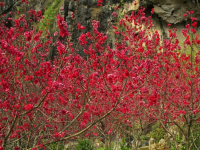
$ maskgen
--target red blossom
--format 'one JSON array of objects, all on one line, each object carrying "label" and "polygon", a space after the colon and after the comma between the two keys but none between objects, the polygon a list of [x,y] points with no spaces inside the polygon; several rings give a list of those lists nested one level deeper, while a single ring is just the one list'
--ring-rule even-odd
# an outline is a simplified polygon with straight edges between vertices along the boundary
[{"label": "red blossom", "polygon": [[0,150],[4,150],[4,147],[0,146]]},{"label": "red blossom", "polygon": [[152,8],[151,13],[152,15],[154,12],[154,8]]},{"label": "red blossom", "polygon": [[189,31],[190,27],[190,24],[188,24],[185,26]]},{"label": "red blossom", "polygon": [[193,28],[196,28],[197,26],[197,22],[193,22],[192,25]]},{"label": "red blossom", "polygon": [[114,7],[115,11],[116,10],[120,8],[117,6]]},{"label": "red blossom", "polygon": [[68,37],[69,35],[68,31],[67,30],[67,26],[68,28],[66,21],[65,23],[64,18],[59,15],[57,17],[57,24],[60,30],[60,36],[64,38],[64,37]]},{"label": "red blossom", "polygon": [[117,14],[118,13],[114,12],[112,14],[115,18]]},{"label": "red blossom", "polygon": [[195,114],[199,112],[198,108],[197,110],[196,108],[194,111],[193,109],[193,114]]},{"label": "red blossom", "polygon": [[112,133],[112,129],[111,128],[108,132],[108,135]]},{"label": "red blossom", "polygon": [[32,39],[33,31],[27,31],[24,33],[24,37],[26,38],[26,41],[30,41]]},{"label": "red blossom", "polygon": [[37,43],[40,39],[40,34],[38,32],[35,36],[34,34],[34,39]]},{"label": "red blossom", "polygon": [[102,7],[103,5],[102,6],[103,0],[98,0],[97,4],[98,2],[97,6],[98,6]]},{"label": "red blossom", "polygon": [[196,32],[196,30],[195,29],[191,29],[191,32],[195,34]]},{"label": "red blossom", "polygon": [[0,2],[0,7],[4,7],[5,3],[4,5],[4,2]]},{"label": "red blossom", "polygon": [[74,19],[74,14],[75,13],[71,12],[71,18]]},{"label": "red blossom", "polygon": [[22,108],[26,111],[32,110],[33,108],[33,104],[28,104],[26,105]]},{"label": "red blossom", "polygon": [[191,22],[197,21],[197,18],[191,17],[189,18],[193,21]]},{"label": "red blossom", "polygon": [[37,15],[38,17],[42,16],[42,11],[38,11]]},{"label": "red blossom", "polygon": [[187,17],[187,14],[183,14],[183,17]]},{"label": "red blossom", "polygon": [[[150,17],[145,17],[144,8],[141,8],[138,12],[127,15],[114,26],[108,24],[113,27],[116,39],[111,41],[113,49],[109,44],[110,40],[109,32],[105,33],[99,31],[100,21],[92,20],[93,31],[85,33],[84,31],[85,27],[78,23],[77,26],[81,33],[77,40],[80,44],[80,46],[73,42],[67,30],[67,25],[63,18],[59,15],[57,17],[57,23],[59,31],[54,33],[54,38],[49,34],[42,38],[42,32],[36,32],[36,30],[30,30],[24,15],[13,21],[13,27],[8,29],[2,25],[0,29],[0,107],[1,112],[0,121],[0,145],[2,145],[4,140],[10,144],[17,145],[18,138],[25,142],[28,138],[31,144],[33,140],[37,148],[44,148],[44,145],[68,138],[78,138],[70,136],[81,133],[87,127],[93,126],[86,131],[85,136],[98,136],[100,130],[113,135],[119,131],[117,127],[128,127],[133,130],[131,126],[132,122],[147,125],[157,121],[171,126],[171,122],[179,121],[187,127],[185,116],[191,116],[195,118],[199,115],[199,105],[198,101],[200,97],[199,80],[199,72],[200,52],[196,51],[194,56],[193,45],[197,47],[200,43],[199,34],[192,35],[197,27],[196,19],[191,18],[192,23],[187,25],[182,31],[185,38],[184,43],[187,52],[184,52],[184,47],[180,47],[175,28],[169,31],[169,38],[162,41],[158,31],[150,32],[153,23]],[[34,10],[30,10],[29,14],[38,16]],[[104,1],[98,1],[101,6]],[[60,32],[60,37],[56,37],[58,32]],[[79,56],[79,51],[85,54]],[[5,138],[8,133],[8,140]],[[190,11],[187,15],[192,14]],[[33,128],[35,132],[31,132]]]}]

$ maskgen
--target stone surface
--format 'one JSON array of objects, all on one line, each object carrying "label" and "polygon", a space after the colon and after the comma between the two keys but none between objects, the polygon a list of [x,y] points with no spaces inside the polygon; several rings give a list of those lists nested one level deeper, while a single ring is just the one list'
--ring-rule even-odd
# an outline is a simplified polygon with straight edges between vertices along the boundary
[{"label": "stone surface", "polygon": [[144,141],[141,143],[141,147],[148,146],[149,146],[149,142],[148,141]]},{"label": "stone surface", "polygon": [[65,143],[64,150],[68,150],[68,149],[72,150],[76,150],[76,146],[79,144],[76,142],[68,142],[70,143],[66,144]]},{"label": "stone surface", "polygon": [[140,150],[149,150],[149,146],[143,146],[145,147],[140,147]]},{"label": "stone surface", "polygon": [[197,3],[195,3],[191,0],[156,0],[148,0],[151,1],[153,4],[155,13],[165,21],[168,23],[171,23],[176,24],[184,21],[188,19],[187,17],[183,17],[183,13],[184,14],[188,11],[189,11],[193,10],[195,13],[193,17],[196,17],[199,21],[200,19],[200,5]]},{"label": "stone surface", "polygon": [[159,149],[165,149],[167,147],[164,139],[161,139],[159,142]]},{"label": "stone surface", "polygon": [[3,8],[0,9],[0,14],[5,13],[9,12],[7,11],[10,10],[12,6],[16,3],[17,3],[18,0],[0,0],[0,2],[4,2],[4,4],[5,4]]},{"label": "stone surface", "polygon": [[104,143],[98,139],[95,139],[93,142],[95,149],[97,149],[101,147],[104,147]]},{"label": "stone surface", "polygon": [[154,138],[150,138],[149,143],[149,150],[156,150],[156,146],[155,139]]},{"label": "stone surface", "polygon": [[[62,5],[63,10],[59,12],[64,18],[68,25],[68,31],[71,32],[73,28],[72,41],[77,43],[77,39],[81,33],[85,33],[92,30],[92,20],[96,20],[100,21],[100,26],[99,31],[109,34],[107,43],[112,47],[114,46],[115,36],[113,32],[112,28],[108,28],[108,23],[114,21],[112,14],[114,10],[114,6],[118,5],[120,9],[120,12],[125,12],[123,13],[129,14],[133,11],[138,11],[139,7],[142,6],[146,8],[145,12],[146,16],[150,16],[151,9],[154,8],[155,14],[152,15],[154,26],[152,32],[156,30],[160,33],[162,41],[169,36],[168,30],[173,28],[177,28],[177,34],[181,42],[185,39],[182,34],[182,30],[186,24],[187,18],[182,15],[188,11],[192,10],[194,11],[194,15],[200,22],[200,5],[197,3],[195,3],[191,0],[122,0],[124,1],[118,0],[103,0],[103,7],[97,7],[97,0],[79,0],[79,2],[72,0],[61,0],[63,4]],[[18,9],[24,9],[25,13],[27,12],[23,7],[21,1],[13,0],[0,0],[4,2],[5,6],[0,10],[1,13],[7,13],[6,18],[10,17],[8,11],[15,11]],[[51,1],[49,0],[33,0],[29,2],[28,7],[36,10],[37,11],[42,10],[43,14],[47,8],[47,4]],[[82,31],[77,29],[77,23],[81,23],[81,25],[86,27],[86,29]],[[82,46],[77,46],[78,51],[79,54],[84,55]],[[77,16],[74,22],[71,17],[71,13],[75,13],[77,9]],[[55,15],[54,25],[53,29],[56,29],[56,17]],[[168,23],[172,24],[171,27],[168,27]]]}]

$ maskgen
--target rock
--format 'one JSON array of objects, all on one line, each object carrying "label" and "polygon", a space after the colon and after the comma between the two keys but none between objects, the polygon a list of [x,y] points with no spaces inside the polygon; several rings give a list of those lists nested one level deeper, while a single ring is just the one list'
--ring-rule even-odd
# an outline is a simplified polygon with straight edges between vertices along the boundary
[{"label": "rock", "polygon": [[141,146],[144,147],[145,146],[149,146],[149,143],[147,141],[143,141],[145,142],[142,142]]},{"label": "rock", "polygon": [[[9,9],[16,3],[17,3],[18,0],[3,0],[4,4],[4,7],[0,9],[0,14],[4,13]],[[2,0],[1,1],[2,3]]]},{"label": "rock", "polygon": [[[96,20],[100,21],[100,25],[99,32],[109,33],[108,38],[105,44],[109,44],[111,48],[113,48],[116,37],[111,26],[108,27],[109,22],[113,25],[117,24],[117,18],[112,17],[112,13],[114,10],[114,6],[120,6],[119,13],[123,12],[129,15],[133,11],[137,11],[141,5],[146,8],[145,13],[147,17],[151,15],[151,10],[153,7],[155,13],[152,17],[154,25],[152,32],[157,30],[161,36],[161,41],[169,36],[168,30],[173,28],[177,28],[177,34],[179,38],[180,42],[184,41],[184,37],[181,32],[185,25],[185,21],[190,17],[183,17],[183,14],[190,10],[194,11],[193,17],[196,17],[200,22],[200,6],[197,0],[195,3],[191,0],[103,0],[103,7],[97,7],[97,0],[80,0],[79,2],[74,0],[62,0],[63,4],[58,6],[65,9],[60,9],[60,14],[63,16],[67,23],[69,32],[73,29],[72,38],[72,42],[77,42],[77,38],[82,34],[92,30],[92,20]],[[0,10],[0,13],[6,13],[5,18],[8,18],[9,11],[15,11],[20,9],[20,12],[25,13],[27,12],[21,1],[15,0],[0,0],[5,2],[5,6]],[[44,11],[48,9],[49,4],[52,0],[33,0],[29,2],[28,7],[36,10],[37,11],[42,10],[43,14],[45,13]],[[77,50],[80,55],[84,56],[83,49],[80,45],[76,46]],[[77,23],[81,23],[81,25],[86,27],[86,29],[81,31],[77,29]],[[71,13],[75,13],[77,8],[77,15],[75,20],[72,20]],[[52,29],[56,29],[56,14]],[[171,27],[168,27],[168,23],[172,24]],[[12,26],[12,23],[7,25],[8,27]]]},{"label": "rock", "polygon": [[171,146],[170,137],[168,137],[167,135],[164,137],[165,141],[165,147],[166,149],[170,149]]},{"label": "rock", "polygon": [[150,144],[154,144],[155,143],[155,139],[154,138],[150,138],[149,142],[149,146]]},{"label": "rock", "polygon": [[97,139],[95,139],[94,142],[94,146],[96,149],[104,146],[103,142]]},{"label": "rock", "polygon": [[194,3],[190,0],[161,0],[148,0],[151,1],[153,4],[154,8],[154,12],[165,21],[168,23],[171,23],[176,24],[185,21],[189,16],[186,18],[187,17],[183,17],[183,14],[187,13],[187,11],[189,11],[193,10],[195,13],[193,17],[196,17],[199,21],[200,19],[200,8],[199,4],[196,4]]},{"label": "rock", "polygon": [[161,145],[165,144],[165,140],[163,139],[162,138],[159,142],[159,145]]},{"label": "rock", "polygon": [[159,148],[161,149],[165,149],[165,146],[166,144],[164,139],[161,139],[159,142]]},{"label": "rock", "polygon": [[149,143],[149,150],[156,150],[156,146],[155,139],[154,138],[150,138]]},{"label": "rock", "polygon": [[78,145],[78,142],[68,142],[70,143],[66,144],[65,143],[64,150],[68,150],[68,149],[72,150],[76,150],[76,145]]},{"label": "rock", "polygon": [[134,150],[139,148],[137,147],[140,147],[141,143],[142,142],[138,140],[135,140],[131,141],[132,146],[131,144],[131,146]]},{"label": "rock", "polygon": [[140,150],[149,150],[149,146],[144,146],[146,147],[140,147]]},{"label": "rock", "polygon": [[[124,13],[126,13],[127,15],[127,13],[131,14],[132,11],[135,11],[139,9],[140,5],[139,1],[140,3],[140,0],[136,0],[133,2],[127,2],[124,7]],[[135,3],[134,2],[136,2],[136,6]]]}]

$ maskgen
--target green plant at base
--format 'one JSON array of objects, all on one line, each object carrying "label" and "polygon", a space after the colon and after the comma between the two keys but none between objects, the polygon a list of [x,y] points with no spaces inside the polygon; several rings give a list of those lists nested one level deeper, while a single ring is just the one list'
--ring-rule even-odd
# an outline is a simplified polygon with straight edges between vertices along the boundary
[{"label": "green plant at base", "polygon": [[120,0],[120,7],[124,7],[124,1],[122,0]]},{"label": "green plant at base", "polygon": [[95,150],[113,150],[113,146],[109,146],[111,147],[106,147],[108,148],[104,147],[98,148]]},{"label": "green plant at base", "polygon": [[48,146],[48,149],[51,150],[64,150],[65,148],[64,147],[64,143],[58,142],[57,143],[53,143]]},{"label": "green plant at base", "polygon": [[141,141],[145,140],[144,141],[149,140],[149,135],[142,135],[140,136],[140,140],[143,140]]},{"label": "green plant at base", "polygon": [[161,128],[159,123],[158,123],[153,126],[152,127],[152,131],[150,133],[150,137],[153,137],[157,143],[158,142],[159,142],[160,139],[164,138],[165,133],[163,129],[164,128]]},{"label": "green plant at base", "polygon": [[[177,135],[176,138],[176,142],[177,140],[178,144],[181,144],[182,140],[182,138]],[[171,150],[176,150],[175,145],[175,143],[171,143]],[[184,143],[180,148],[180,150],[186,150],[186,147]]]},{"label": "green plant at base", "polygon": [[76,149],[79,150],[93,150],[93,146],[92,142],[87,139],[83,139],[78,141],[78,145],[76,145]]},{"label": "green plant at base", "polygon": [[121,150],[130,150],[130,147],[128,147],[126,142],[125,138],[123,138],[121,144],[120,142],[120,146]]},{"label": "green plant at base", "polygon": [[192,128],[193,128],[193,129],[192,133],[195,140],[194,143],[195,145],[192,146],[191,150],[196,150],[196,147],[200,147],[200,136],[199,138],[200,132],[200,122],[195,122]]}]

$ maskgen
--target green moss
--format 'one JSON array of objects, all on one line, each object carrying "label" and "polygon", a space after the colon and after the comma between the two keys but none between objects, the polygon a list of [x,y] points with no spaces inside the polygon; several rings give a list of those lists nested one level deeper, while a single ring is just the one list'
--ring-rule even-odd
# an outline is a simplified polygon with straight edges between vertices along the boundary
[{"label": "green moss", "polygon": [[43,31],[47,29],[51,30],[53,26],[54,21],[56,17],[57,12],[58,13],[60,6],[61,5],[63,0],[54,0],[53,2],[51,1],[52,3],[49,2],[47,5],[47,9],[44,14],[44,18],[41,22],[39,26],[39,30],[42,30]]}]

